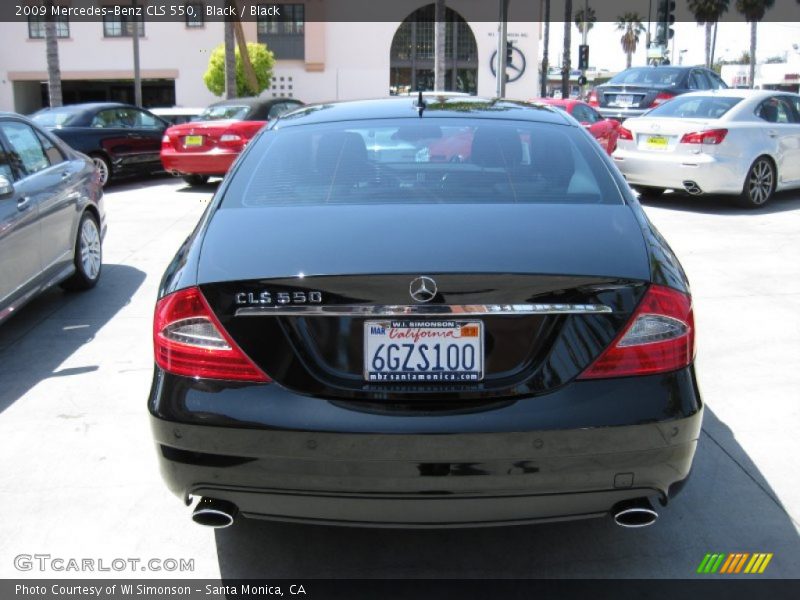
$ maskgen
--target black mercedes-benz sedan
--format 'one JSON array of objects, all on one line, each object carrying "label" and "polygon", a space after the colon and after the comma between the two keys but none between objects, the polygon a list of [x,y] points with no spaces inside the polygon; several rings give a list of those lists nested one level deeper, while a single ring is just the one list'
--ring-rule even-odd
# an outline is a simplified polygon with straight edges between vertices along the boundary
[{"label": "black mercedes-benz sedan", "polygon": [[684,271],[607,155],[575,120],[551,107],[513,101],[419,97],[308,106],[271,123],[251,141],[219,188],[196,229],[179,250],[162,280],[154,318],[155,374],[148,404],[162,473],[170,489],[193,507],[194,521],[215,527],[230,525],[238,516],[330,524],[412,527],[495,525],[613,515],[621,526],[648,526],[688,478],[701,427],[702,407],[693,367],[695,339],[691,297]]}]

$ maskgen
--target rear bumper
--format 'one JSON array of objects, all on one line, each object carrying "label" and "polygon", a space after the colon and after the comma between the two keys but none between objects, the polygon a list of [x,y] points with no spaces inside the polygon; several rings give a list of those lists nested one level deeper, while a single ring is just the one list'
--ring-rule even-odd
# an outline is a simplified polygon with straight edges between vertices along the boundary
[{"label": "rear bumper", "polygon": [[215,149],[209,152],[197,152],[197,153],[169,151],[161,151],[161,161],[165,170],[183,175],[201,175],[220,176],[225,175],[240,153],[235,151]]},{"label": "rear bumper", "polygon": [[[257,424],[243,417],[237,424],[214,415],[214,407],[225,403],[224,393],[206,391],[182,404],[181,415],[158,402],[176,400],[158,373],[151,403],[151,423],[163,477],[172,491],[188,501],[189,496],[204,496],[232,501],[246,517],[352,525],[418,527],[458,527],[594,517],[606,514],[618,501],[655,495],[665,502],[690,472],[703,415],[692,368],[671,374],[623,381],[617,398],[605,396],[602,381],[574,383],[567,387],[584,386],[581,402],[571,401],[568,394],[525,399],[483,412],[418,416],[364,413],[342,404],[299,396],[271,401],[262,386],[239,388],[261,390],[240,407],[263,423]],[[642,420],[640,411],[618,412],[630,398],[622,398],[646,378],[663,391],[658,399],[644,395],[638,400],[650,410],[661,404],[658,418]],[[618,421],[615,425],[577,427],[577,422],[599,407]]]},{"label": "rear bumper", "polygon": [[739,159],[705,154],[672,154],[651,153],[617,147],[612,156],[614,162],[630,184],[681,190],[685,189],[684,182],[694,182],[703,193],[716,194],[740,194],[742,190],[748,165]]}]

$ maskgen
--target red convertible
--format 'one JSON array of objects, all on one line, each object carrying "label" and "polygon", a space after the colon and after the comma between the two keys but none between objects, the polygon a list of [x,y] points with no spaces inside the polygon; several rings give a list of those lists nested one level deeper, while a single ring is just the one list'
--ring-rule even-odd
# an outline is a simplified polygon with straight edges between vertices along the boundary
[{"label": "red convertible", "polygon": [[272,119],[303,105],[299,100],[287,98],[237,98],[212,104],[193,121],[168,128],[164,134],[161,147],[161,161],[165,170],[184,179],[190,185],[202,185],[212,176],[223,176],[253,136]]},{"label": "red convertible", "polygon": [[551,105],[568,113],[581,123],[606,151],[609,155],[616,149],[618,133],[619,121],[602,117],[596,110],[583,101],[572,99],[539,98],[533,102]]}]

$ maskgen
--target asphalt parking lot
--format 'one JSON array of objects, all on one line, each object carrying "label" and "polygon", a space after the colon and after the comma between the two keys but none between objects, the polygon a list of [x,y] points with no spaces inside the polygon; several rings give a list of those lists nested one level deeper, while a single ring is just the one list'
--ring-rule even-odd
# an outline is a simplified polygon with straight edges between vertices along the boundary
[{"label": "asphalt parking lot", "polygon": [[178,179],[163,176],[113,184],[105,195],[109,230],[104,249],[104,272],[97,288],[86,294],[67,294],[56,288],[41,296],[0,328],[0,455],[4,456],[0,500],[0,577],[125,576],[133,573],[21,572],[14,567],[14,556],[35,553],[67,558],[194,559],[194,571],[181,573],[148,572],[146,576],[233,577],[691,577],[707,552],[769,552],[775,555],[763,577],[797,577],[800,572],[800,481],[797,471],[800,406],[800,193],[779,194],[761,211],[741,210],[722,198],[701,199],[669,194],[646,205],[646,211],[674,248],[692,281],[698,334],[698,372],[707,410],[693,475],[682,494],[664,510],[654,526],[641,530],[620,530],[610,519],[520,527],[436,531],[374,530],[294,525],[244,520],[217,532],[192,524],[188,509],[167,491],[159,476],[147,418],[146,401],[152,371],[151,318],[159,280],[168,261],[199,218],[216,186],[189,189]]}]

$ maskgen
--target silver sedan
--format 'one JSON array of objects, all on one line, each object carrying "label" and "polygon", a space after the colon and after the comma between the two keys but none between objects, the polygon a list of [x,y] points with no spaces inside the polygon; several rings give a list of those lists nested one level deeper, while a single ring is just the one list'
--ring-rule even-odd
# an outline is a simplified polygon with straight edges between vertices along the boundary
[{"label": "silver sedan", "polygon": [[675,98],[640,117],[626,120],[619,129],[618,147],[612,155],[615,163],[631,185],[638,189],[643,196],[658,196],[666,189],[681,189],[693,195],[712,194],[735,195],[745,207],[762,207],[779,190],[800,187],[800,98],[797,94],[768,90],[748,90],[730,89],[689,93]]},{"label": "silver sedan", "polygon": [[100,278],[102,264],[102,241],[106,227],[99,176],[91,159],[77,152],[24,117],[10,113],[0,113],[0,322],[14,314],[16,310],[40,292],[56,284],[70,290],[84,290],[93,287]]}]

